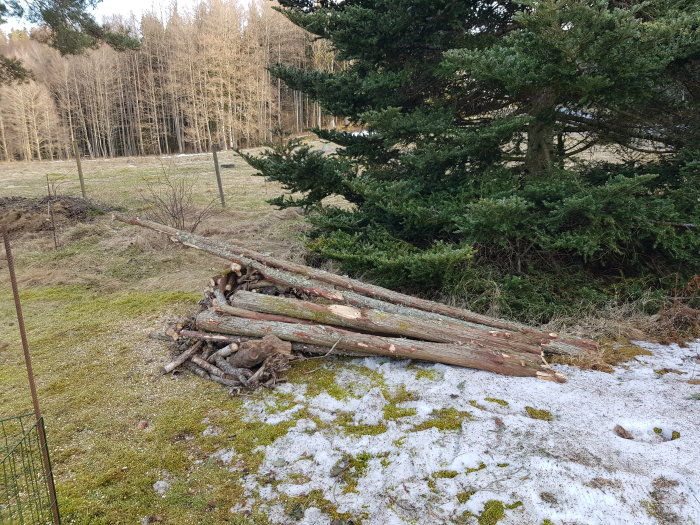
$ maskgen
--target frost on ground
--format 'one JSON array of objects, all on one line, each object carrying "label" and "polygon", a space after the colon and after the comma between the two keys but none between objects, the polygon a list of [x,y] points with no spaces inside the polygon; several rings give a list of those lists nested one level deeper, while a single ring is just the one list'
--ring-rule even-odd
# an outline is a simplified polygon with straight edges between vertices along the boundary
[{"label": "frost on ground", "polygon": [[[638,343],[653,353],[619,367],[611,374],[559,366],[569,379],[565,385],[528,378],[513,378],[467,369],[373,358],[353,361],[351,365],[335,367],[334,387],[310,397],[306,384],[287,384],[264,400],[250,400],[247,405],[249,417],[269,424],[296,421],[291,430],[264,449],[265,458],[258,472],[244,477],[249,507],[233,507],[232,512],[263,511],[271,523],[318,525],[350,522],[374,525],[465,523],[486,524],[700,524],[700,387],[687,381],[700,378],[700,340],[686,348]],[[634,439],[621,438],[614,430],[620,424]]]}]

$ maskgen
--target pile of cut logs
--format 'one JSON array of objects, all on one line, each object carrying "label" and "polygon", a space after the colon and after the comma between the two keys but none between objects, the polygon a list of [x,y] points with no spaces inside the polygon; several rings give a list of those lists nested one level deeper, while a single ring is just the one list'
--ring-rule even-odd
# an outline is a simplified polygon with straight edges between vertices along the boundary
[{"label": "pile of cut logs", "polygon": [[287,261],[145,220],[114,214],[115,219],[169,235],[173,240],[229,261],[227,270],[213,278],[200,304],[201,310],[190,322],[171,330],[170,335],[178,341],[181,354],[164,369],[169,372],[181,366],[201,376],[238,389],[273,385],[297,353],[365,356],[376,355],[436,362],[479,369],[512,376],[526,376],[559,382],[565,381],[565,377],[548,366],[546,359],[551,354],[575,355],[597,349],[593,341],[545,332],[523,324],[486,316],[444,304],[415,297],[315,268]]}]

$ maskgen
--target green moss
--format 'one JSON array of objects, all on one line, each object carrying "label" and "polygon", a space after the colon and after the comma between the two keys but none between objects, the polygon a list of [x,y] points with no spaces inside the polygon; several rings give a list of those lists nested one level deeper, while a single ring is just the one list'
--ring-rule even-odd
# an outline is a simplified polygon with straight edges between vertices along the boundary
[{"label": "green moss", "polygon": [[555,523],[548,519],[546,519],[542,521],[541,525],[555,525],[553,524]]},{"label": "green moss", "polygon": [[[484,504],[484,508],[478,516],[470,512],[464,512],[462,515],[462,519],[465,523],[469,518],[476,518],[478,525],[496,525],[499,521],[505,517],[505,511],[506,509],[510,510],[515,509],[523,505],[520,501],[504,505],[503,502],[496,500],[489,500]],[[464,501],[468,500],[474,492],[469,493],[461,493],[468,495]]]},{"label": "green moss", "polygon": [[432,428],[436,428],[443,431],[458,430],[460,429],[463,421],[468,421],[472,420],[472,414],[468,412],[462,411],[452,408],[434,410],[431,414],[431,416],[428,420],[413,427],[413,431],[420,431]]},{"label": "green moss", "polygon": [[285,393],[275,392],[270,399],[266,401],[266,412],[271,415],[287,411],[294,407],[298,404],[294,396],[295,395]]},{"label": "green moss", "polygon": [[500,467],[502,468],[507,467],[510,465],[507,463],[501,463],[496,465],[498,466],[496,467]]},{"label": "green moss", "polygon": [[415,408],[405,408],[397,407],[396,404],[387,404],[384,408],[384,420],[395,420],[404,417],[414,416],[417,412]]},{"label": "green moss", "polygon": [[542,409],[537,409],[533,407],[527,406],[526,405],[525,409],[529,417],[535,419],[547,421],[552,421],[552,415],[549,411]]},{"label": "green moss", "polygon": [[663,430],[662,429],[658,427],[654,427],[653,429],[654,433],[658,434],[662,434]]},{"label": "green moss", "polygon": [[348,363],[348,368],[361,375],[369,379],[372,387],[378,387],[383,388],[387,385],[384,377],[380,372],[364,366],[355,365],[351,363]]},{"label": "green moss", "polygon": [[387,431],[387,427],[385,423],[381,422],[375,425],[361,424],[356,424],[353,420],[352,414],[348,413],[341,413],[334,421],[335,425],[339,426],[348,435],[376,435],[381,434]]},{"label": "green moss", "polygon": [[470,400],[469,403],[472,407],[482,410],[486,410],[486,407],[483,406],[479,404],[478,403],[476,400]]},{"label": "green moss", "polygon": [[681,436],[680,432],[676,431],[672,431],[671,441],[672,440],[674,440],[680,438]]},{"label": "green moss", "polygon": [[305,484],[311,481],[311,480],[312,479],[305,475],[298,473],[292,473],[287,475],[287,477],[290,482],[294,484]]},{"label": "green moss", "polygon": [[481,462],[478,467],[472,468],[468,468],[464,471],[468,474],[482,470],[486,468],[487,468],[486,464],[482,462]]},{"label": "green moss", "polygon": [[399,387],[392,391],[385,389],[383,390],[383,394],[388,403],[384,408],[384,420],[395,420],[404,417],[412,416],[416,414],[416,409],[412,408],[403,408],[396,406],[400,403],[416,400],[418,396],[415,392],[409,391],[402,383]]},{"label": "green moss", "polygon": [[487,397],[486,399],[485,397],[485,401],[498,404],[502,406],[509,406],[508,402],[504,400],[496,398]]},{"label": "green moss", "polygon": [[347,520],[352,518],[358,524],[362,523],[356,516],[350,513],[344,513],[338,512],[336,505],[327,499],[326,499],[322,490],[316,489],[305,495],[293,497],[285,495],[280,497],[285,509],[285,513],[293,519],[297,520],[303,517],[305,510],[313,507],[319,509],[333,520]]},{"label": "green moss", "polygon": [[452,470],[441,470],[433,473],[432,476],[435,479],[451,479],[457,476],[459,472]]},{"label": "green moss", "polygon": [[309,398],[314,397],[324,392],[336,399],[343,401],[348,399],[352,396],[347,389],[342,387],[336,382],[337,368],[337,364],[320,363],[318,360],[312,359],[296,363],[287,373],[287,381],[298,384],[303,383],[307,384],[306,396]]},{"label": "green moss", "polygon": [[476,492],[476,490],[470,490],[472,491],[467,491],[458,493],[456,496],[460,504],[466,503]]},{"label": "green moss", "polygon": [[413,401],[417,400],[419,396],[416,392],[408,390],[405,385],[401,384],[400,386],[391,391],[387,389],[383,389],[383,394],[386,400],[390,403],[398,404],[405,402]]},{"label": "green moss", "polygon": [[347,466],[339,476],[340,480],[344,483],[343,493],[357,493],[357,488],[358,480],[365,475],[369,467],[368,462],[376,456],[371,454],[362,452],[356,456],[345,456],[345,459]]},{"label": "green moss", "polygon": [[416,379],[426,379],[431,381],[435,381],[441,378],[442,374],[437,371],[429,369],[419,369],[416,373]]},{"label": "green moss", "polygon": [[477,518],[478,525],[496,525],[498,521],[505,517],[505,509],[503,503],[497,500],[489,500],[484,504],[484,508],[478,516],[470,512],[463,513],[462,516],[465,520],[469,517]]}]

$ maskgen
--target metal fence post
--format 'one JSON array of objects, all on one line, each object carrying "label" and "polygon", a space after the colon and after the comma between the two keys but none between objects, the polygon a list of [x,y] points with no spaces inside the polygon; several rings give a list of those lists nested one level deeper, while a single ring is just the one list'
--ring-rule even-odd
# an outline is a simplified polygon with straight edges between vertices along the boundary
[{"label": "metal fence post", "polygon": [[20,300],[12,253],[9,238],[7,231],[2,231],[3,238],[16,312],[28,378],[35,415],[45,477],[49,494],[54,525],[60,525],[60,518],[47,445],[46,436],[40,409],[34,377],[31,358]]}]

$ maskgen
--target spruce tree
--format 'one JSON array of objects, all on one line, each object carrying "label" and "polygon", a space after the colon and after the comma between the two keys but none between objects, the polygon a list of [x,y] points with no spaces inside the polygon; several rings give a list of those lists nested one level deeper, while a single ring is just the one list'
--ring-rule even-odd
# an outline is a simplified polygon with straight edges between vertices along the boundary
[{"label": "spruce tree", "polygon": [[[499,289],[534,293],[545,303],[564,293],[555,274],[579,275],[596,302],[613,276],[672,274],[679,280],[697,268],[700,237],[694,224],[700,223],[700,126],[697,115],[700,108],[700,6],[693,0],[630,1],[535,0],[490,2],[441,0],[357,0],[337,1],[281,0],[283,13],[296,24],[332,43],[345,67],[337,74],[277,66],[271,71],[293,88],[304,92],[333,114],[344,116],[367,131],[360,134],[327,129],[314,130],[339,147],[333,157],[293,144],[247,160],[265,176],[299,195],[276,200],[280,206],[305,205],[316,228],[309,246],[321,254],[341,261],[348,271],[367,272],[384,284],[482,294],[491,282]],[[648,161],[624,165],[583,165],[566,159],[596,146],[616,146],[653,152]],[[324,197],[343,196],[349,205],[324,206]],[[510,302],[514,315],[522,313]]]},{"label": "spruce tree", "polygon": [[[117,50],[136,49],[139,42],[122,31],[116,31],[100,24],[85,10],[97,4],[100,0],[32,0],[26,3],[16,0],[0,1],[0,24],[5,23],[8,18],[20,19],[41,26],[43,30],[38,34],[42,40],[64,54],[77,54],[89,48],[96,48],[102,41]],[[0,55],[0,85],[28,78],[32,74],[23,67],[19,60]]]}]

